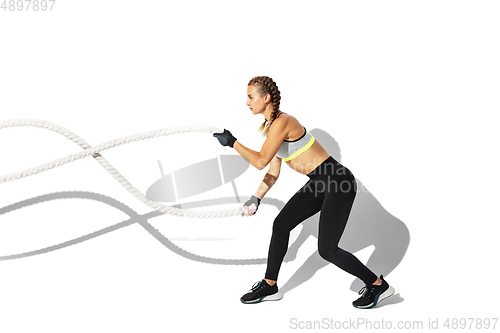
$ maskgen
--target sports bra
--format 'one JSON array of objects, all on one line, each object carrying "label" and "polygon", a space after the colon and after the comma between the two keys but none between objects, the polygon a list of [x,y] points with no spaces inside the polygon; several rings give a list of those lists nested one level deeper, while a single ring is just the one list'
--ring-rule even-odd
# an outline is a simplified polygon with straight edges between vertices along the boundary
[{"label": "sports bra", "polygon": [[295,140],[291,141],[287,140],[283,140],[283,141],[276,155],[277,157],[281,158],[285,161],[288,161],[298,156],[306,151],[311,147],[315,140],[315,137],[307,131],[304,126],[305,133],[301,137]]}]

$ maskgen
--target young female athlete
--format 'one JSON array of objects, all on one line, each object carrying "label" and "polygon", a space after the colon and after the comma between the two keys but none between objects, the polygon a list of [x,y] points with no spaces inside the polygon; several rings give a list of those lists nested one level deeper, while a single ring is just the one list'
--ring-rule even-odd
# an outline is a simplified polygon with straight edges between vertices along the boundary
[{"label": "young female athlete", "polygon": [[247,91],[248,98],[246,104],[254,115],[262,114],[266,119],[259,129],[267,137],[259,153],[242,145],[228,130],[214,135],[222,145],[232,147],[242,156],[248,159],[253,166],[260,170],[269,165],[269,169],[255,194],[245,203],[246,215],[253,215],[257,210],[261,200],[278,179],[282,159],[294,170],[309,177],[305,185],[294,194],[275,218],[269,249],[265,278],[255,284],[249,292],[241,297],[241,302],[248,304],[271,300],[278,300],[282,297],[277,285],[278,272],[288,247],[290,231],[303,221],[320,211],[318,242],[318,250],[321,257],[362,280],[367,285],[358,292],[362,296],[351,303],[358,308],[371,308],[394,293],[394,288],[388,285],[381,274],[379,278],[352,254],[338,247],[338,243],[345,228],[356,194],[356,181],[349,169],[342,165],[329,155],[317,140],[292,116],[280,111],[280,92],[275,82],[268,76],[256,76],[249,81]]}]

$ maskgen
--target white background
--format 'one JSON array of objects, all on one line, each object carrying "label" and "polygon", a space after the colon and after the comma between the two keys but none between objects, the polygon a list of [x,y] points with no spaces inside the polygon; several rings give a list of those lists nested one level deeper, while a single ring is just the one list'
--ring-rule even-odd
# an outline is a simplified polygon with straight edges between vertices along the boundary
[{"label": "white background", "polygon": [[[498,318],[498,193],[498,122],[500,78],[500,5],[495,1],[301,1],[56,1],[50,12],[0,10],[0,119],[29,118],[49,121],[67,128],[94,145],[126,135],[178,125],[206,124],[228,129],[245,145],[258,151],[264,141],[256,131],[263,116],[253,116],[245,105],[247,83],[254,75],[272,76],[281,91],[281,110],[295,116],[305,127],[323,129],[340,144],[343,164],[349,167],[387,211],[405,224],[411,235],[405,258],[387,278],[396,289],[398,301],[372,310],[356,310],[350,303],[359,296],[348,288],[353,278],[331,264],[316,273],[311,279],[286,294],[282,301],[243,306],[238,299],[264,274],[265,265],[219,265],[190,260],[169,250],[137,223],[73,245],[15,259],[4,258],[57,245],[130,219],[127,214],[97,200],[71,199],[46,201],[0,215],[1,332],[179,332],[215,329],[222,332],[285,331],[323,318],[344,321],[363,319],[396,323],[402,320],[427,322],[438,318],[440,326],[448,318]],[[148,221],[180,246],[198,255],[231,259],[265,258],[276,208],[264,205],[254,217],[201,220],[161,216]],[[187,134],[130,144],[102,154],[142,192],[160,177],[158,159],[167,173],[220,154],[236,153],[205,134]],[[90,191],[119,201],[141,215],[152,211],[117,184],[92,158],[88,158],[32,177],[0,185],[0,209],[30,198],[63,191]],[[18,171],[79,151],[79,147],[57,134],[34,128],[10,128],[0,130],[0,174]],[[270,197],[286,202],[307,179],[285,167]],[[310,238],[300,248],[296,259],[283,265],[278,284],[284,284],[316,248],[316,240]],[[235,181],[242,199],[253,194],[266,172],[252,168]],[[193,199],[233,196],[231,185],[225,185]],[[368,248],[355,254],[365,263],[373,249]]]}]

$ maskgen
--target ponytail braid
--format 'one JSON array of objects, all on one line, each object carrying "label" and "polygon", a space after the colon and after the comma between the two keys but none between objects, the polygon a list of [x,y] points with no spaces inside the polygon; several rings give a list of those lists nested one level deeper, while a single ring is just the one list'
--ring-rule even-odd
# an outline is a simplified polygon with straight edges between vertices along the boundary
[{"label": "ponytail braid", "polygon": [[257,90],[261,97],[267,95],[265,94],[270,94],[271,98],[271,102],[273,105],[273,110],[268,123],[267,118],[260,127],[258,131],[262,133],[263,136],[267,136],[270,127],[276,118],[280,111],[280,98],[281,100],[280,92],[278,89],[278,87],[271,77],[263,76],[256,76],[249,81],[248,86],[253,85],[257,86]]}]

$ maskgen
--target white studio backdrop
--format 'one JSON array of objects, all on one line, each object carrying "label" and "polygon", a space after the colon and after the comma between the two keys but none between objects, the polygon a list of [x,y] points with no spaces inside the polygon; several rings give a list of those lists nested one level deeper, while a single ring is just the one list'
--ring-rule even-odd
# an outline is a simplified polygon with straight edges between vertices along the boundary
[{"label": "white studio backdrop", "polygon": [[[342,161],[387,212],[409,230],[409,242],[404,257],[386,278],[397,290],[385,306],[362,312],[350,304],[359,296],[349,288],[354,278],[330,264],[293,286],[289,283],[316,249],[316,237],[308,237],[282,267],[278,284],[289,289],[281,301],[245,306],[238,299],[263,275],[272,223],[280,208],[308,179],[284,166],[277,185],[268,194],[275,204],[263,204],[256,215],[249,218],[191,219],[155,214],[116,183],[91,157],[38,175],[0,185],[0,271],[2,292],[0,332],[15,332],[136,332],[187,332],[203,329],[223,332],[264,330],[281,331],[305,329],[320,321],[325,331],[332,322],[364,321],[405,323],[408,331],[429,331],[437,319],[442,330],[447,319],[473,318],[484,326],[485,319],[499,318],[494,294],[499,216],[497,206],[499,136],[495,114],[499,112],[500,47],[498,43],[500,6],[496,1],[365,1],[341,2],[255,1],[251,2],[209,1],[55,1],[44,11],[7,1],[0,11],[0,120],[27,118],[44,120],[63,126],[95,145],[123,136],[172,126],[204,124],[229,129],[243,145],[258,151],[264,142],[257,130],[264,117],[252,116],[245,104],[247,83],[253,76],[264,75],[274,78],[281,93],[281,110],[294,116],[308,129],[329,135],[330,147],[338,145]],[[185,134],[129,144],[104,152],[103,156],[142,192],[161,177],[160,164],[165,174],[221,154],[237,154],[207,134]],[[59,135],[36,128],[10,128],[0,130],[0,175],[10,173],[77,152],[80,148]],[[229,184],[184,200],[181,205],[209,199],[235,197],[222,205],[197,207],[204,210],[238,207],[233,187]],[[266,173],[251,167],[234,182],[242,202],[254,193]],[[376,249],[373,244],[354,253],[365,263]],[[356,229],[360,238],[373,231],[368,217],[365,228]],[[385,238],[400,237],[388,226],[382,226]],[[300,237],[301,225],[292,234],[290,244]],[[370,328],[361,324],[353,328],[359,331]]]}]

